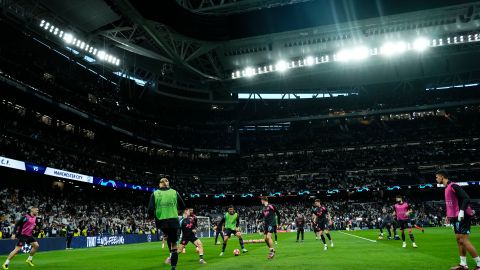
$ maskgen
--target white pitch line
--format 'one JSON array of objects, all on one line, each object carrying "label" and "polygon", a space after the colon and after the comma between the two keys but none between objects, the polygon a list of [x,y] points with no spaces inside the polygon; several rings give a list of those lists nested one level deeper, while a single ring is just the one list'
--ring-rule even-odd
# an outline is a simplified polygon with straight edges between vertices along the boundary
[{"label": "white pitch line", "polygon": [[378,241],[374,240],[373,240],[362,237],[347,233],[341,231],[337,231],[340,233],[354,237],[358,238],[371,242],[375,243]]}]

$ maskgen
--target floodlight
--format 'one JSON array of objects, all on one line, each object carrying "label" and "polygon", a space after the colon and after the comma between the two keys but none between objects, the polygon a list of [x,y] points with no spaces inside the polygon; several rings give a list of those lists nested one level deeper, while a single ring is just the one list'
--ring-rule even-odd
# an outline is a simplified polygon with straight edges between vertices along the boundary
[{"label": "floodlight", "polygon": [[280,62],[279,60],[275,66],[275,70],[281,72],[283,72],[287,70],[288,68],[288,64],[284,60],[280,60]]},{"label": "floodlight", "polygon": [[428,40],[424,38],[419,38],[415,40],[413,44],[413,49],[420,52],[424,51],[429,48],[430,43],[429,45],[429,40]]}]

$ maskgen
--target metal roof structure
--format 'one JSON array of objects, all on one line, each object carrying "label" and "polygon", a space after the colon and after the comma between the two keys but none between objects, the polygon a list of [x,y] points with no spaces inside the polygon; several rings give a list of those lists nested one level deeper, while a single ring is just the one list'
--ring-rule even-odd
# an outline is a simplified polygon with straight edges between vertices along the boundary
[{"label": "metal roof structure", "polygon": [[[43,37],[57,43],[59,47],[65,47],[61,40],[44,34],[38,26],[40,20],[47,20],[60,26],[89,42],[101,47],[121,59],[121,66],[106,66],[114,72],[120,72],[148,82],[145,86],[161,95],[184,100],[208,103],[236,103],[235,93],[322,93],[394,82],[405,83],[414,80],[462,80],[466,81],[478,78],[480,68],[473,59],[480,59],[479,42],[467,42],[467,38],[480,34],[480,1],[436,1],[439,5],[416,11],[412,1],[405,2],[409,9],[399,9],[399,14],[392,11],[383,16],[369,17],[355,16],[355,8],[363,8],[354,5],[338,14],[350,13],[349,19],[286,31],[247,36],[240,38],[222,36],[219,40],[204,40],[175,30],[186,21],[189,15],[189,22],[225,22],[232,26],[232,18],[240,20],[256,12],[274,13],[279,10],[295,9],[307,5],[315,5],[315,0],[169,0],[166,8],[175,4],[183,13],[171,14],[175,21],[166,23],[152,19],[144,10],[149,8],[148,3],[142,6],[129,0],[74,0],[70,1],[52,0],[0,0],[2,16]],[[375,57],[359,63],[343,63],[331,61],[325,64],[289,70],[285,73],[272,72],[251,77],[233,78],[237,71],[245,72],[248,67],[261,68],[273,65],[280,60],[301,61],[309,56],[320,57],[326,55],[334,55],[343,49],[358,46],[380,47],[384,42],[392,40],[412,40],[418,37],[425,37],[429,40],[463,36],[466,42],[455,42],[454,46],[438,47],[422,54],[409,54],[396,58]],[[291,14],[294,20],[302,20],[302,15]],[[255,27],[257,22],[253,21],[244,27]],[[336,14],[337,10],[330,10],[330,17]]]}]

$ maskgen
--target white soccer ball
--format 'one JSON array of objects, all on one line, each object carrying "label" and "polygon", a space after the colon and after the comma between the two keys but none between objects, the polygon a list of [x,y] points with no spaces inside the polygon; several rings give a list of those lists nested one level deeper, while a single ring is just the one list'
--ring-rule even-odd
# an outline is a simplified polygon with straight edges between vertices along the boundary
[{"label": "white soccer ball", "polygon": [[24,253],[30,253],[32,249],[32,247],[33,246],[26,244],[22,247],[21,251]]}]

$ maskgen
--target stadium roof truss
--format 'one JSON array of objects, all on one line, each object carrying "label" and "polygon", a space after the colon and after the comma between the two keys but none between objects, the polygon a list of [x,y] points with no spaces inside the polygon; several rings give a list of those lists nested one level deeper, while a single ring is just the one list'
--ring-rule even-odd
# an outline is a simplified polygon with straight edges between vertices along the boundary
[{"label": "stadium roof truss", "polygon": [[[461,74],[480,70],[472,59],[480,57],[479,42],[464,42],[443,48],[434,48],[435,52],[388,59],[377,57],[361,63],[338,63],[332,61],[326,64],[289,70],[285,73],[273,72],[252,77],[232,78],[232,73],[251,67],[261,67],[273,65],[284,58],[287,62],[304,60],[309,56],[333,55],[343,48],[362,45],[367,46],[379,46],[386,41],[412,39],[419,36],[430,39],[479,34],[480,16],[480,1],[466,4],[344,23],[220,42],[202,41],[181,35],[168,26],[145,18],[135,9],[129,0],[114,0],[106,2],[102,0],[89,0],[76,2],[57,0],[30,0],[22,1],[0,0],[4,15],[12,15],[30,29],[36,29],[39,20],[48,19],[64,25],[88,39],[104,44],[122,56],[123,66],[114,71],[127,72],[146,81],[152,81],[188,93],[209,93],[203,98],[190,98],[174,92],[164,93],[174,97],[205,102],[232,101],[231,93],[304,93],[321,94],[329,92],[321,89],[347,89],[382,83],[415,80],[427,78],[437,79],[453,73]],[[304,0],[283,1],[277,0],[176,0],[182,5],[196,12],[207,13],[234,13],[308,1]],[[156,89],[160,94],[163,89]]]},{"label": "stadium roof truss", "polygon": [[207,14],[229,14],[246,12],[250,11],[263,9],[294,4],[311,1],[313,0],[199,0],[176,0],[178,4],[187,9],[193,12]]}]

